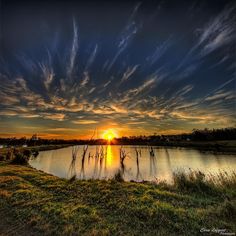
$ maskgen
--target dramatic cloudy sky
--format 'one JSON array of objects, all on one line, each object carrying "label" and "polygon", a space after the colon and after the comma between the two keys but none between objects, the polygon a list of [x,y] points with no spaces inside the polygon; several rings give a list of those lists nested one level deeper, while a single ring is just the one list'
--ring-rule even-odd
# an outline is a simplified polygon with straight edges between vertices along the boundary
[{"label": "dramatic cloudy sky", "polygon": [[42,137],[65,138],[82,138],[90,136],[96,127],[101,133],[106,129],[113,128],[119,136],[161,133],[177,133],[190,131],[194,128],[215,128],[235,126],[236,98],[235,94],[236,84],[236,5],[231,1],[172,1],[168,0],[154,1],[68,1],[25,1],[1,0],[0,37],[1,46],[0,65],[0,136],[27,136],[38,132]]}]

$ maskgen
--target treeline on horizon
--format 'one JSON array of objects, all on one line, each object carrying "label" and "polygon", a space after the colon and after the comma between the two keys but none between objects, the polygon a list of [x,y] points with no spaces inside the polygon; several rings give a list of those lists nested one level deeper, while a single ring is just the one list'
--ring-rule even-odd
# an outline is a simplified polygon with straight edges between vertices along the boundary
[{"label": "treeline on horizon", "polygon": [[[209,141],[232,140],[236,140],[236,128],[209,129],[206,128],[201,130],[199,129],[195,129],[190,133],[186,133],[175,135],[161,135],[155,134],[148,136],[143,135],[141,136],[133,136],[127,137],[115,138],[109,143],[112,145],[159,145],[163,144],[167,145],[175,142],[181,142],[186,141],[184,142],[197,141]],[[38,138],[37,135],[34,135],[30,138],[23,137],[21,138],[0,138],[0,144],[8,146],[20,146],[25,145],[29,146],[52,145],[68,144],[81,145],[87,144],[96,145],[100,145],[107,144],[107,140],[101,139],[80,140],[78,139],[67,140],[61,139],[48,139]]]}]

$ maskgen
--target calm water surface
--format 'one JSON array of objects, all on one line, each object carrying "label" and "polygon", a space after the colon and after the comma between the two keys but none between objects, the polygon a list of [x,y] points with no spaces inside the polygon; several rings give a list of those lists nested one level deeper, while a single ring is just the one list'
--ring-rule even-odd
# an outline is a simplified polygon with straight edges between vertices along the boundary
[{"label": "calm water surface", "polygon": [[[210,173],[215,174],[221,171],[231,172],[236,170],[236,157],[232,155],[216,155],[209,153],[203,153],[197,150],[180,148],[153,148],[153,151],[149,148],[145,146],[125,146],[122,148],[127,156],[124,161],[122,166],[120,162],[120,146],[108,146],[89,146],[85,156],[83,159],[83,150],[84,146],[69,147],[61,149],[40,152],[38,156],[30,161],[31,166],[48,173],[58,176],[58,177],[69,178],[75,175],[80,179],[107,179],[111,178],[120,170],[124,175],[124,179],[128,181],[133,180],[139,181],[146,180],[164,180],[168,182],[172,182],[172,175],[173,171],[180,171],[199,170],[205,173]],[[76,159],[72,160],[72,151],[76,152],[77,148]],[[101,154],[96,157],[96,151]],[[137,155],[136,151],[138,151],[139,156],[137,159]]]}]

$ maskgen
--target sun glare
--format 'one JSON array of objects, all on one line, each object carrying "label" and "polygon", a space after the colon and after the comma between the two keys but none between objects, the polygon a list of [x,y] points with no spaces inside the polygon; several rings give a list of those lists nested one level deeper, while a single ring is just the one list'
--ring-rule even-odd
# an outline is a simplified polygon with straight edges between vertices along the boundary
[{"label": "sun glare", "polygon": [[105,139],[110,142],[111,140],[115,138],[116,135],[115,134],[112,130],[108,130],[104,132],[103,137]]}]

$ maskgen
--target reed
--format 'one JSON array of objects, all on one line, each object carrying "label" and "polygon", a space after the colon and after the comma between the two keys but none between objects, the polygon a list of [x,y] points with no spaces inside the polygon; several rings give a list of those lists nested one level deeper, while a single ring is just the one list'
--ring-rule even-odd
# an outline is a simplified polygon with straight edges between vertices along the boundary
[{"label": "reed", "polygon": [[216,195],[223,190],[227,189],[227,191],[231,191],[233,188],[236,189],[236,175],[235,171],[230,174],[226,172],[220,172],[217,174],[204,174],[203,172],[199,171],[195,171],[189,170],[191,171],[187,173],[185,172],[174,172],[173,175],[173,183],[174,187],[181,190],[182,191],[189,191],[197,193],[208,194]]}]

